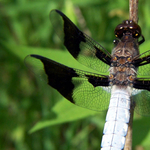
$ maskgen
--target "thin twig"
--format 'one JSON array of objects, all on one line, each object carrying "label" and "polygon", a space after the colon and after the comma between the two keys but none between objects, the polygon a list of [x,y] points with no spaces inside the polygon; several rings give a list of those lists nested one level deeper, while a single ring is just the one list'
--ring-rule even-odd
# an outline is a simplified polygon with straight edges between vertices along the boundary
[{"label": "thin twig", "polygon": [[129,16],[130,20],[132,20],[137,23],[138,21],[138,0],[129,0]]},{"label": "thin twig", "polygon": [[[133,118],[134,110],[134,106],[131,106],[130,115],[130,119],[129,123],[128,132],[126,137],[126,141],[125,145],[124,150],[132,150],[132,126]],[[138,21],[138,0],[129,0],[129,19],[132,20],[137,23]]]}]

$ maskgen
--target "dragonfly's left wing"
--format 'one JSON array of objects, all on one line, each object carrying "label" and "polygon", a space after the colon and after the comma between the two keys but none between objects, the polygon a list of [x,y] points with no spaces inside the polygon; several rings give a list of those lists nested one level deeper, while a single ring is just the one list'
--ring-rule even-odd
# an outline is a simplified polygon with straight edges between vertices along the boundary
[{"label": "dragonfly's left wing", "polygon": [[75,26],[71,20],[60,11],[58,10],[52,10],[50,14],[50,19],[54,28],[54,29],[59,37],[62,41],[65,46],[73,57],[78,61],[84,65],[93,69],[97,71],[102,73],[107,72],[111,63],[111,56],[109,52],[105,49],[98,43],[81,31]]},{"label": "dragonfly's left wing", "polygon": [[[29,68],[42,79],[45,77],[45,79],[49,85],[56,89],[62,95],[71,102],[82,107],[84,107],[93,110],[99,111],[107,109],[109,104],[110,94],[107,90],[109,89],[109,85],[108,76],[101,75],[88,72],[68,67],[58,63],[54,61],[38,55],[30,55],[26,57],[25,62],[27,64],[34,64],[39,67],[30,68],[30,65],[28,65]],[[46,76],[42,76],[43,73]]]}]

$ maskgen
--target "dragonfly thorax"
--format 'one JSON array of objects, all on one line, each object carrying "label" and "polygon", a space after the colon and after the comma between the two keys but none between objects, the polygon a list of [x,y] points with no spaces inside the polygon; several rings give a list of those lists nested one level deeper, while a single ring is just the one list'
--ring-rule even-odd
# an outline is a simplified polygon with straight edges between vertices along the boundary
[{"label": "dragonfly thorax", "polygon": [[138,46],[138,42],[131,36],[133,35],[127,34],[126,35],[122,37],[122,38],[114,48],[112,52],[112,56],[111,63],[109,71],[110,71],[109,80],[110,85],[131,86],[130,87],[134,86],[133,85],[133,82],[136,77],[137,68],[134,66],[132,62],[133,58],[139,54]]}]

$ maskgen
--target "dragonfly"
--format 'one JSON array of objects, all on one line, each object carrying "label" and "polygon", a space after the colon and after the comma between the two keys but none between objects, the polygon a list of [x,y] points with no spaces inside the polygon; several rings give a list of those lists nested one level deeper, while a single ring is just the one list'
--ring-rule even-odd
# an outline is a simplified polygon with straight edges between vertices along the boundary
[{"label": "dragonfly", "polygon": [[[101,145],[101,150],[122,150],[124,147],[129,124],[131,107],[134,107],[134,109],[138,114],[147,116],[150,115],[150,72],[148,68],[150,67],[150,50],[140,54],[139,47],[145,40],[141,30],[140,26],[131,20],[124,20],[121,24],[117,25],[114,31],[114,34],[116,38],[113,42],[114,44],[111,54],[97,42],[81,31],[76,26],[65,14],[58,10],[52,10],[50,14],[50,19],[57,34],[71,55],[79,62],[83,65],[92,69],[94,71],[86,71],[74,68],[68,67],[64,65],[42,56],[34,54],[28,55],[25,59],[26,64],[30,63],[33,61],[37,64],[41,64],[36,69],[41,71],[38,76],[45,79],[49,85],[55,89],[64,97],[72,103],[85,108],[97,111],[100,111],[108,109],[106,117],[106,121],[104,127]],[[42,74],[46,75],[43,77]]]}]

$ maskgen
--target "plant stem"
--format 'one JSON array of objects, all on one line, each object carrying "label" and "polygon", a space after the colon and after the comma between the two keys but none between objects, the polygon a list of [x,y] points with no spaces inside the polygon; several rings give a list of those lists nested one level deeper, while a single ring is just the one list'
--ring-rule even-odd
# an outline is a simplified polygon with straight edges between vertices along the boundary
[{"label": "plant stem", "polygon": [[[130,113],[130,118],[128,130],[126,138],[126,142],[125,145],[124,150],[132,150],[132,128],[133,118],[134,110],[134,106],[131,106]],[[138,0],[129,0],[129,19],[132,20],[137,23],[138,21]],[[132,105],[132,100],[131,103]]]},{"label": "plant stem", "polygon": [[138,21],[138,0],[129,0],[129,19],[132,20],[137,23]]}]

